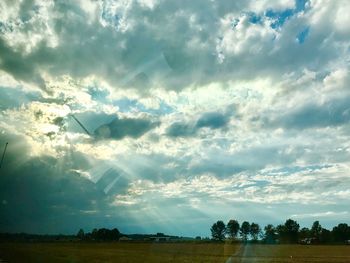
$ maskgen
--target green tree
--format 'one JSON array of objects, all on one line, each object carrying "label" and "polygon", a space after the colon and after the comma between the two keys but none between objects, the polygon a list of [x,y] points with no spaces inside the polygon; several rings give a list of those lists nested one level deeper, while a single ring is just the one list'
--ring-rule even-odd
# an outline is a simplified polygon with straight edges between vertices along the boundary
[{"label": "green tree", "polygon": [[279,237],[282,242],[289,243],[297,243],[298,239],[299,228],[300,228],[299,224],[295,221],[291,219],[287,219],[285,223],[286,224],[277,226],[277,230]]},{"label": "green tree", "polygon": [[265,243],[272,244],[276,243],[277,237],[276,229],[272,224],[268,224],[264,229],[265,233],[264,234],[264,239]]},{"label": "green tree", "polygon": [[341,223],[339,224],[333,228],[332,233],[332,234],[334,241],[339,242],[343,242],[350,239],[350,227],[345,223]]},{"label": "green tree", "polygon": [[91,236],[93,240],[97,240],[98,238],[98,231],[95,227],[92,231]]},{"label": "green tree", "polygon": [[318,240],[322,243],[330,243],[332,240],[332,232],[330,230],[323,228],[322,229],[320,237],[320,240]]},{"label": "green tree", "polygon": [[240,235],[244,241],[247,241],[248,240],[248,236],[250,233],[250,223],[246,221],[244,221],[241,226],[240,231]]},{"label": "green tree", "polygon": [[317,241],[321,240],[320,239],[320,238],[322,231],[322,227],[319,222],[320,221],[316,221],[313,223],[310,233],[311,231],[311,236],[315,238],[316,238]]},{"label": "green tree", "polygon": [[311,231],[309,228],[305,227],[303,228],[299,231],[299,235],[298,235],[300,239],[310,238],[312,236]]},{"label": "green tree", "polygon": [[120,231],[116,228],[115,228],[111,230],[110,233],[110,239],[113,240],[118,240],[120,236]]},{"label": "green tree", "polygon": [[250,234],[253,240],[256,241],[257,241],[260,233],[261,233],[261,229],[259,225],[260,224],[255,223],[251,223],[250,228]]},{"label": "green tree", "polygon": [[225,237],[226,227],[223,221],[218,221],[212,225],[211,230],[212,237],[214,240],[218,240],[220,241],[224,240]]},{"label": "green tree", "polygon": [[235,220],[231,219],[227,224],[227,233],[229,236],[229,237],[233,239],[236,238],[240,228],[240,226],[237,220]]},{"label": "green tree", "polygon": [[77,234],[77,237],[81,240],[83,240],[85,236],[84,230],[82,229],[80,229]]}]

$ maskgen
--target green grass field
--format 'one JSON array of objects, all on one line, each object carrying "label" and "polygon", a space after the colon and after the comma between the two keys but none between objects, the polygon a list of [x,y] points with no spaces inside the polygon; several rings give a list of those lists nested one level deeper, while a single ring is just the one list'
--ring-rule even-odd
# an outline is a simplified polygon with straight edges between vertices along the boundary
[{"label": "green grass field", "polygon": [[189,243],[0,243],[0,262],[19,263],[38,263],[42,262],[49,263],[67,262],[71,263],[82,262],[92,262],[96,263],[109,262],[201,262],[222,262],[275,262],[335,262],[350,263],[350,246],[317,246],[295,245],[249,245],[243,246],[239,244],[211,244]]}]

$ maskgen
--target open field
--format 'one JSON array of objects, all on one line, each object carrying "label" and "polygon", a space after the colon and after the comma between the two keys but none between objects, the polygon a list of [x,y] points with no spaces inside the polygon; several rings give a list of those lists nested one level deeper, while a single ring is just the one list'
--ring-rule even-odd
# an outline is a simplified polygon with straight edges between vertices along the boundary
[{"label": "open field", "polygon": [[32,263],[49,262],[53,263],[64,262],[74,263],[81,262],[91,262],[95,263],[110,262],[188,262],[209,263],[218,262],[222,263],[237,262],[272,262],[276,263],[293,262],[336,262],[341,263],[350,262],[350,246],[315,246],[293,245],[249,245],[243,246],[239,244],[211,244],[189,243],[0,243],[0,259],[5,262],[14,263]]}]

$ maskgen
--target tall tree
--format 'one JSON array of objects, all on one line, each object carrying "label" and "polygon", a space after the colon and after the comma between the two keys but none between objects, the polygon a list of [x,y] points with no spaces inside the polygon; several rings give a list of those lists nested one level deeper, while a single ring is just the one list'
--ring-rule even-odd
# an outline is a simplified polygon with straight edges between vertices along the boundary
[{"label": "tall tree", "polygon": [[229,237],[233,239],[237,237],[238,232],[240,228],[240,226],[237,220],[235,220],[231,219],[227,224],[227,232],[229,236]]},{"label": "tall tree", "polygon": [[120,231],[116,228],[112,229],[110,232],[110,236],[111,240],[118,240],[120,236]]},{"label": "tall tree", "polygon": [[98,240],[98,232],[97,228],[94,228],[91,233],[91,236],[93,240]]},{"label": "tall tree", "polygon": [[265,243],[272,244],[276,243],[277,237],[276,229],[272,224],[268,224],[264,229],[265,233],[264,234],[264,239]]},{"label": "tall tree", "polygon": [[248,236],[250,233],[250,223],[246,221],[244,221],[241,226],[240,231],[240,235],[244,241],[247,241],[248,237]]},{"label": "tall tree", "polygon": [[320,238],[322,231],[322,227],[319,222],[320,221],[315,221],[312,226],[311,231],[310,231],[313,238],[315,238],[318,242],[320,239]]},{"label": "tall tree", "polygon": [[80,229],[77,234],[77,237],[81,240],[83,240],[85,236],[84,230],[82,229]]},{"label": "tall tree", "polygon": [[218,221],[212,225],[211,230],[212,237],[214,240],[218,240],[220,241],[224,240],[225,237],[226,227],[223,221]]},{"label": "tall tree", "polygon": [[252,224],[251,222],[250,229],[250,234],[253,240],[256,241],[257,241],[260,233],[261,233],[261,229],[259,225],[259,224],[253,222]]},{"label": "tall tree", "polygon": [[295,221],[291,219],[287,219],[284,225],[281,225],[277,226],[277,231],[282,242],[291,243],[297,243],[298,240],[299,224]]},{"label": "tall tree", "polygon": [[322,229],[320,237],[320,240],[318,240],[322,243],[330,243],[332,240],[332,232],[330,230],[323,228]]},{"label": "tall tree", "polygon": [[334,241],[339,242],[343,242],[350,239],[350,227],[345,223],[341,223],[339,224],[333,228],[332,233],[332,234]]}]

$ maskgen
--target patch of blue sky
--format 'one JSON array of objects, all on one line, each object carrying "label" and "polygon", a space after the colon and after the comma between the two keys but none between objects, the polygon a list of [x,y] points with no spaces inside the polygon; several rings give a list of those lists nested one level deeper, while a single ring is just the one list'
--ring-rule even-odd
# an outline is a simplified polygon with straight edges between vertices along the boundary
[{"label": "patch of blue sky", "polygon": [[306,9],[306,5],[309,0],[296,0],[296,6],[295,8],[296,12],[300,12],[305,10]]},{"label": "patch of blue sky", "polygon": [[300,44],[304,43],[308,36],[309,35],[310,27],[307,27],[301,31],[297,36],[296,38],[299,44]]},{"label": "patch of blue sky", "polygon": [[281,11],[277,11],[270,9],[269,9],[265,12],[265,16],[274,20],[274,21],[271,25],[271,27],[275,29],[283,26],[286,21],[290,18],[296,14],[305,10],[306,8],[306,4],[309,0],[296,0],[294,9],[289,8]]},{"label": "patch of blue sky", "polygon": [[160,104],[160,106],[158,110],[160,112],[165,115],[168,114],[173,113],[174,111],[174,109],[170,106],[162,101]]},{"label": "patch of blue sky", "polygon": [[262,22],[262,17],[253,12],[248,12],[247,14],[249,18],[249,22],[253,24],[261,24]]},{"label": "patch of blue sky", "polygon": [[[245,14],[248,18],[249,22],[253,24],[261,24],[262,22],[262,16],[259,15],[253,12],[246,12],[242,13]],[[234,18],[231,22],[231,28],[234,29],[235,29],[238,24],[240,20],[238,18]]]},{"label": "patch of blue sky", "polygon": [[42,98],[41,94],[38,92],[26,92],[20,89],[15,88],[1,87],[0,88],[0,110],[4,110],[10,108],[16,108],[31,102],[41,100]]},{"label": "patch of blue sky", "polygon": [[140,104],[137,100],[125,98],[124,98],[122,99],[121,99],[113,101],[113,105],[118,106],[120,112],[129,112],[133,110],[134,109],[139,109],[141,112],[141,108],[145,107],[144,106]]},{"label": "patch of blue sky", "polygon": [[288,9],[281,11],[275,11],[271,9],[270,9],[266,11],[265,16],[274,20],[274,21],[271,25],[271,27],[275,29],[280,27],[291,17],[296,13],[294,9]]},{"label": "patch of blue sky", "polygon": [[271,183],[269,181],[265,180],[256,180],[252,181],[254,182],[256,186],[263,187],[267,186]]},{"label": "patch of blue sky", "polygon": [[96,101],[103,103],[109,102],[108,101],[109,91],[105,89],[100,89],[96,87],[88,87],[88,94],[90,94],[91,98]]},{"label": "patch of blue sky", "polygon": [[171,113],[175,110],[167,104],[165,102],[161,101],[159,106],[157,109],[149,108],[148,108],[143,104],[136,100],[132,99],[122,98],[124,99],[116,100],[113,103],[114,105],[119,107],[119,111],[122,112],[128,112],[138,110],[136,111],[143,112],[158,115],[166,115]]}]

